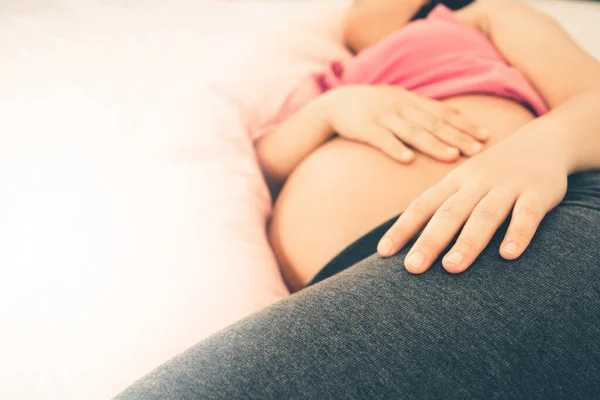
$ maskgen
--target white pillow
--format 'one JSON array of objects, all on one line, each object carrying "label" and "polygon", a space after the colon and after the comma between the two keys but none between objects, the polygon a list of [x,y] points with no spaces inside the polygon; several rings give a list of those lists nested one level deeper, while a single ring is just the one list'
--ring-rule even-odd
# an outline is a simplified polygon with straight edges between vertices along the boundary
[{"label": "white pillow", "polygon": [[242,35],[232,35],[231,44],[218,55],[223,71],[227,71],[220,83],[215,86],[229,97],[237,104],[248,129],[252,130],[275,113],[284,99],[299,81],[311,72],[324,68],[328,62],[338,59],[348,59],[351,55],[343,45],[341,28],[343,16],[348,4],[346,0],[281,2],[247,1],[222,3],[231,5],[231,16]]},{"label": "white pillow", "polygon": [[206,89],[233,78],[232,92],[251,105],[254,94],[245,90],[259,81],[247,73],[261,74],[260,90],[276,79],[271,73],[299,75],[344,51],[333,31],[342,9],[329,9],[327,4],[222,4],[218,8],[202,6],[191,0],[157,1],[127,0],[103,1],[104,6],[40,8],[0,14],[0,44],[4,55],[0,68],[0,182],[4,195],[0,197],[0,355],[0,399],[106,399],[208,334],[288,294],[265,237],[264,226],[270,202],[247,135],[230,103]]}]

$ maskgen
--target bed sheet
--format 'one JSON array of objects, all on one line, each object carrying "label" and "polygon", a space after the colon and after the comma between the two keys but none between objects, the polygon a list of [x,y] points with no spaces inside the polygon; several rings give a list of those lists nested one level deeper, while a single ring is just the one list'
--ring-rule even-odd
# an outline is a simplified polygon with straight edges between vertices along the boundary
[{"label": "bed sheet", "polygon": [[[270,210],[270,199],[247,133],[249,117],[265,111],[264,105],[281,96],[284,85],[270,86],[276,80],[294,84],[294,79],[343,52],[335,20],[341,19],[340,2],[331,9],[322,3],[278,5],[256,4],[237,5],[211,1],[113,0],[30,0],[19,3],[0,2],[0,188],[0,341],[0,399],[104,399],[213,332],[288,295],[265,236],[265,223]],[[332,37],[327,45],[314,44],[314,37]],[[276,34],[287,27],[289,35]]]},{"label": "bed sheet", "polygon": [[[71,6],[65,3],[0,12],[0,188],[0,355],[0,399],[106,399],[163,362],[217,330],[288,295],[265,237],[265,221],[269,211],[269,195],[259,170],[238,108],[214,89],[240,69],[235,49],[254,43],[256,36],[243,34],[248,15],[217,7],[183,2],[124,5],[118,4]],[[259,16],[249,22],[262,23]]]}]

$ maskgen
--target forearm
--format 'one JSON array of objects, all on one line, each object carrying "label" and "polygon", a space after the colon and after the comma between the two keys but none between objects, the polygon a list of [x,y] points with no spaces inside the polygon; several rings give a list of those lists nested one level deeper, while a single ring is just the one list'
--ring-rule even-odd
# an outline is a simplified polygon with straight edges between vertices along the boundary
[{"label": "forearm", "polygon": [[482,31],[486,33],[511,64],[523,72],[540,93],[550,107],[554,108],[574,97],[591,90],[600,89],[600,63],[582,49],[555,20],[530,6],[519,1],[497,0],[479,0],[468,10],[473,16]]},{"label": "forearm", "polygon": [[[522,71],[538,90],[553,111],[532,122],[519,132],[524,134],[518,140],[525,140],[532,137],[532,148],[544,148],[555,155],[557,162],[564,161],[570,173],[585,170],[600,168],[600,63],[575,43],[556,21],[531,7],[518,1],[495,0],[479,0],[469,9],[482,30],[487,34],[512,65]],[[527,27],[526,34],[523,34],[523,27]]]},{"label": "forearm", "polygon": [[562,161],[570,174],[582,171],[600,169],[600,89],[581,94],[567,101],[548,114],[531,122],[520,131],[526,135],[518,139],[531,138],[532,147],[538,148],[548,148],[551,156],[555,157],[557,163]]},{"label": "forearm", "polygon": [[255,146],[258,159],[262,170],[271,189],[276,191],[282,185],[291,173],[301,161],[332,136],[333,132],[327,118],[326,96],[320,96],[258,140]]}]

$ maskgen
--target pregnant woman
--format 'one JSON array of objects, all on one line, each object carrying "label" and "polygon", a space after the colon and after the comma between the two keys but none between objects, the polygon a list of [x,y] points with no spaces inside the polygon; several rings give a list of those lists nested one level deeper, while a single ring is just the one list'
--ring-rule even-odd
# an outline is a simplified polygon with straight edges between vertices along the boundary
[{"label": "pregnant woman", "polygon": [[[420,0],[358,0],[347,15],[346,36],[348,44],[359,54],[345,66],[334,63],[327,73],[317,76],[293,93],[279,116],[280,123],[257,142],[257,150],[265,175],[275,192],[285,182],[277,199],[270,228],[270,238],[288,285],[295,291],[305,286],[329,260],[357,239],[405,209],[426,190],[453,171],[466,159],[510,137],[503,149],[515,142],[536,141],[534,149],[529,150],[531,160],[544,153],[554,131],[577,122],[577,117],[563,111],[534,121],[535,117],[574,101],[582,94],[600,86],[600,68],[595,60],[577,47],[554,21],[526,6],[513,2],[482,0],[461,8],[469,0],[444,2],[458,10],[454,12],[442,4]],[[475,162],[465,169],[478,169],[476,175],[466,177],[458,171],[440,188],[412,204],[429,218],[434,208],[441,207],[442,216],[456,218],[451,228],[456,232],[471,211],[499,227],[516,203],[518,213],[525,212],[538,219],[561,201],[567,182],[546,172],[542,164],[529,163],[527,170],[514,174],[512,188],[491,179]],[[462,242],[470,253],[449,258],[444,263],[451,270],[462,271],[486,242],[473,242],[472,234],[480,229],[471,222]],[[427,235],[418,245],[427,247],[410,260],[423,265],[406,265],[413,272],[422,272],[447,243]],[[501,254],[512,260],[526,248],[527,237],[511,237],[526,228],[515,224]],[[382,255],[392,255],[424,221],[412,221],[409,232],[396,239],[397,230],[379,245]],[[521,190],[531,183],[552,186],[551,192],[532,193]],[[509,169],[511,154],[497,150],[485,159],[496,158]],[[552,155],[556,168],[566,154]],[[410,21],[416,13],[427,18]],[[460,193],[457,185],[469,183]],[[414,210],[403,218],[414,219]],[[480,235],[491,235],[490,228]]]},{"label": "pregnant woman", "polygon": [[[555,21],[515,1],[480,0],[455,11],[420,0],[362,0],[353,5],[348,16],[348,43],[359,53],[350,65],[338,66],[315,80],[317,89],[326,92],[286,118],[256,144],[261,163],[274,193],[280,190],[269,232],[289,285],[295,289],[334,275],[202,342],[126,390],[119,399],[230,399],[444,398],[587,399],[600,397],[600,175],[600,134],[600,65],[572,42]],[[345,250],[319,274],[319,269],[340,251],[373,228],[371,232]],[[350,267],[351,260],[363,258],[377,246],[380,253]],[[402,54],[378,54],[385,46]],[[315,90],[303,86],[298,98]],[[427,15],[426,19],[408,23],[416,15]],[[422,49],[427,43],[437,48],[433,53]],[[291,99],[290,110],[304,102]],[[373,69],[372,60],[388,63]],[[424,76],[422,68],[430,63],[432,69]]]}]

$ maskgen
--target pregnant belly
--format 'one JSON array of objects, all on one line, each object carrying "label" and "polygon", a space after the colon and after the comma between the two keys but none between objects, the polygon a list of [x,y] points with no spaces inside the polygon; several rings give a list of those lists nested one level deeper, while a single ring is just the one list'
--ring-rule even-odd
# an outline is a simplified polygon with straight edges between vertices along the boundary
[{"label": "pregnant belly", "polygon": [[[291,290],[298,290],[306,285],[324,265],[346,247],[366,233],[404,210],[417,196],[436,183],[464,160],[453,163],[442,163],[421,155],[410,165],[399,164],[369,146],[339,138],[336,138],[323,145],[303,161],[289,178],[275,205],[269,229],[270,241],[279,262],[285,280]],[[470,95],[449,99],[444,102],[460,110],[463,115],[481,126],[489,129],[492,136],[486,147],[498,142],[532,119],[532,115],[526,108],[512,101],[488,96]]]}]

